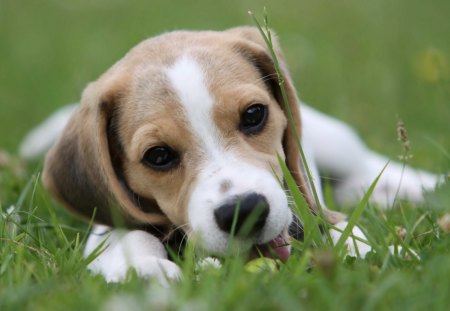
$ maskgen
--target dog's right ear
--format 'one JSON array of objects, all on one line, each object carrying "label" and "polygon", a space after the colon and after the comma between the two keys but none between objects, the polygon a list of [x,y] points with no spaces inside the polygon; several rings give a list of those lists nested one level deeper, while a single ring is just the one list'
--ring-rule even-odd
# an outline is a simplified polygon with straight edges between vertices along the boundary
[{"label": "dog's right ear", "polygon": [[[306,169],[303,164],[294,132],[297,131],[298,137],[301,137],[301,122],[299,104],[299,100],[284,57],[275,34],[272,32],[272,42],[274,51],[279,63],[284,82],[284,87],[287,98],[287,103],[284,102],[274,62],[268,47],[257,27],[238,27],[226,31],[240,39],[235,44],[235,48],[243,55],[261,72],[263,80],[268,84],[286,117],[291,113],[293,123],[288,125],[285,131],[283,142],[283,147],[286,158],[286,164],[311,210],[315,215],[319,213],[318,208],[309,185]],[[329,223],[334,224],[341,222],[345,217],[343,214],[323,208],[323,212],[326,219]]]},{"label": "dog's right ear", "polygon": [[[80,106],[74,114],[59,139],[46,156],[42,180],[45,187],[66,207],[84,218],[91,219],[95,211],[95,221],[109,225],[140,223],[159,225],[168,223],[168,220],[158,207],[155,202],[148,198],[144,201],[137,197],[128,187],[121,177],[120,156],[120,147],[114,141],[114,117],[121,109],[121,98],[124,93],[125,81],[115,81],[103,77],[97,81],[92,83],[84,90]],[[118,224],[117,217],[122,217]]]}]

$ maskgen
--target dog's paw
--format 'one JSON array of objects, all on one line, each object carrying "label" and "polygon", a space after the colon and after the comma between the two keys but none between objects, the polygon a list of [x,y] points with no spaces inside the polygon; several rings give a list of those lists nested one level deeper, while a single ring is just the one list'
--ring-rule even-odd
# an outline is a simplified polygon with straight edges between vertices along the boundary
[{"label": "dog's paw", "polygon": [[[356,257],[365,258],[367,254],[372,250],[371,246],[357,239],[367,241],[366,237],[359,227],[355,226],[352,230],[352,234],[345,242],[345,246],[347,249],[347,254],[351,256]],[[336,245],[342,234],[341,232],[347,227],[348,223],[347,221],[341,221],[334,226],[339,230],[330,229],[330,234],[331,238]]]},{"label": "dog's paw", "polygon": [[133,267],[139,276],[145,278],[156,278],[160,284],[168,285],[170,281],[175,281],[181,279],[182,274],[181,270],[178,265],[171,261],[166,259],[162,259],[154,257],[150,257],[148,258],[144,258],[134,263]]},{"label": "dog's paw", "polygon": [[138,230],[129,231],[118,229],[114,229],[104,226],[96,225],[92,231],[86,244],[85,253],[85,257],[96,255],[92,262],[88,265],[88,269],[94,273],[102,275],[107,282],[118,282],[125,281],[130,269],[133,269],[140,278],[153,278],[163,285],[168,285],[169,281],[181,278],[181,270],[176,264],[167,259],[167,255],[163,244],[155,237],[144,231]]},{"label": "dog's paw", "polygon": [[[396,199],[408,200],[409,202],[419,203],[423,202],[425,193],[434,191],[437,186],[444,181],[444,177],[424,171],[415,169],[408,166],[403,167],[400,163],[393,162],[388,164],[385,170],[382,174],[369,200],[383,208],[392,207]],[[359,202],[381,171],[382,171],[384,164],[380,161],[377,165],[373,164],[365,171],[349,176],[336,186],[335,191],[337,202],[341,204],[353,204]]]},{"label": "dog's paw", "polygon": [[140,258],[136,258],[128,260],[121,260],[113,257],[108,263],[104,262],[93,261],[88,267],[93,273],[102,275],[107,282],[121,282],[125,281],[129,271],[133,269],[140,278],[156,279],[162,286],[168,286],[171,281],[175,281],[181,278],[182,274],[180,269],[176,264],[169,260],[151,256]]},{"label": "dog's paw", "polygon": [[[354,257],[365,258],[369,252],[373,251],[372,245],[369,245],[366,237],[359,227],[355,226],[352,230],[352,233],[349,238],[345,241],[345,245],[347,253],[347,255]],[[399,256],[404,259],[412,259],[413,256],[417,260],[421,259],[415,251],[411,250],[403,252],[402,247],[390,245],[388,248],[390,254],[395,256]],[[339,230],[331,229],[330,231],[330,235],[334,244],[337,244],[342,234],[341,232],[344,231],[348,224],[348,221],[342,221],[334,226]]]},{"label": "dog's paw", "polygon": [[402,168],[402,166],[394,162],[392,166],[387,168],[385,174],[382,175],[373,193],[372,198],[373,201],[381,206],[392,206],[396,197],[416,203],[420,203],[424,201],[424,195],[425,193],[434,191],[441,180],[439,176],[423,171],[414,169],[409,167]]}]

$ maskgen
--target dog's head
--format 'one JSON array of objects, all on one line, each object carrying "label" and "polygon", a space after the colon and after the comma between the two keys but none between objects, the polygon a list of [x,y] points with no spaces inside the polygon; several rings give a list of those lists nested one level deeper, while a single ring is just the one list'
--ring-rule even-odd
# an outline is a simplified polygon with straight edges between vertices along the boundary
[{"label": "dog's head", "polygon": [[[80,107],[71,120],[57,143],[47,155],[43,179],[47,188],[69,208],[86,217],[91,217],[95,208],[97,222],[113,224],[115,215],[121,215],[127,223],[168,224],[182,227],[188,234],[198,236],[205,249],[214,253],[222,253],[227,249],[230,231],[238,232],[247,220],[252,218],[253,222],[245,238],[255,244],[275,243],[284,237],[293,218],[282,186],[277,178],[283,176],[276,155],[283,157],[310,205],[314,206],[300,168],[300,160],[292,129],[288,124],[286,114],[272,58],[257,30],[252,28],[237,28],[222,32],[173,32],[142,42],[84,91]],[[289,105],[297,130],[301,129],[297,97],[279,49],[275,43],[275,49],[281,62]]]}]

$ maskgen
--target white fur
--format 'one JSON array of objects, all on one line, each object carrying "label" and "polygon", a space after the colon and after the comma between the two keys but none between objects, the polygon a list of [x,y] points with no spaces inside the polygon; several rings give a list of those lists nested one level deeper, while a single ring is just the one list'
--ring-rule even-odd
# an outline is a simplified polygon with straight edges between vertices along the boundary
[{"label": "white fur", "polygon": [[204,74],[201,68],[193,58],[185,54],[175,62],[172,66],[167,69],[166,73],[173,88],[175,90],[181,104],[186,113],[185,115],[188,120],[193,132],[202,144],[202,149],[211,157],[220,157],[223,147],[219,144],[220,138],[217,129],[212,119],[212,108],[214,104],[214,100],[208,89],[204,79]]},{"label": "white fur", "polygon": [[[144,231],[137,230],[131,231],[116,229],[98,225],[92,231],[86,244],[85,251],[85,256],[87,257],[96,250],[102,253],[90,263],[88,267],[92,272],[103,275],[107,282],[117,282],[125,280],[129,269],[133,268],[140,277],[149,277],[156,278],[160,284],[167,285],[169,280],[179,279],[181,276],[181,272],[178,266],[167,258],[167,254],[161,242],[154,236]],[[103,243],[105,243],[100,251],[96,249]]]},{"label": "white fur", "polygon": [[[358,256],[364,259],[369,251],[370,252],[372,248],[366,243],[361,242],[361,241],[353,238],[359,238],[368,241],[361,229],[356,226],[353,227],[351,236],[346,240],[345,244],[347,248],[347,254],[351,256]],[[345,220],[335,225],[335,227],[342,231],[338,231],[333,229],[330,230],[330,235],[332,239],[334,244],[337,244],[341,236],[341,232],[346,228],[348,224]]]},{"label": "white fur", "polygon": [[23,140],[19,148],[19,153],[22,158],[27,160],[31,160],[39,157],[47,151],[59,137],[69,119],[73,112],[77,109],[78,105],[76,103],[71,105],[65,106],[54,113],[39,126],[32,130]]},{"label": "white fur", "polygon": [[[229,236],[218,227],[214,218],[214,210],[218,208],[232,197],[251,192],[256,192],[264,195],[270,205],[270,211],[263,229],[260,235],[255,242],[259,244],[265,243],[275,238],[287,228],[292,220],[292,216],[284,193],[272,173],[260,167],[246,163],[234,155],[231,150],[227,150],[221,143],[221,138],[213,120],[213,110],[214,100],[209,90],[200,65],[191,57],[184,55],[173,64],[167,71],[168,78],[184,109],[191,128],[196,140],[202,143],[203,154],[200,172],[188,205],[188,213],[189,223],[192,229],[191,235],[196,237],[204,248],[213,253],[224,253],[227,249]],[[231,189],[224,193],[220,189],[220,184],[225,181],[230,185]]]},{"label": "white fur", "polygon": [[[417,203],[423,201],[424,193],[433,191],[438,184],[444,181],[443,177],[421,170],[415,169],[409,166],[404,167],[399,163],[394,161],[367,148],[353,129],[344,123],[303,104],[302,106],[303,142],[309,165],[312,169],[315,183],[320,183],[320,176],[332,179],[334,183],[334,193],[339,204],[351,204],[359,200],[387,163],[389,163],[378,184],[371,198],[380,208],[391,207],[400,183],[398,198],[410,200]],[[77,105],[70,105],[61,108],[28,134],[21,143],[19,153],[22,158],[30,160],[42,156],[58,138]],[[191,110],[187,115],[197,115],[191,118],[191,124],[201,124],[202,116]],[[198,133],[208,132],[206,125],[203,130],[199,130]],[[215,148],[208,148],[214,152]],[[218,144],[208,144],[213,146]]]},{"label": "white fur", "polygon": [[[224,161],[215,161],[207,164],[199,175],[197,183],[189,201],[188,212],[189,222],[193,230],[193,234],[198,236],[205,249],[215,253],[223,253],[227,250],[228,244],[229,236],[218,228],[214,218],[214,210],[224,203],[231,197],[251,192],[256,192],[264,195],[270,207],[270,211],[263,230],[258,238],[254,242],[258,244],[266,243],[281,234],[283,230],[288,227],[292,220],[292,215],[288,206],[286,197],[279,184],[270,172],[255,167],[233,158],[229,158]],[[228,180],[232,185],[229,191],[223,193],[219,190],[221,181]]]},{"label": "white fur", "polygon": [[[283,191],[274,177],[268,172],[243,161],[221,145],[221,140],[212,118],[213,97],[208,89],[201,66],[188,56],[183,56],[167,69],[166,73],[186,112],[187,119],[195,136],[204,143],[204,153],[199,175],[189,202],[188,216],[191,227],[208,251],[222,253],[227,249],[228,236],[217,227],[212,212],[230,197],[253,191],[264,194],[270,206],[270,212],[264,230],[255,242],[264,243],[275,237],[290,223],[292,215],[287,207],[287,201]],[[387,162],[387,158],[368,149],[350,127],[303,104],[302,109],[304,148],[322,204],[323,198],[320,188],[320,178],[319,173],[336,181],[335,194],[340,203],[357,202],[362,196]],[[104,251],[89,265],[89,269],[104,276],[108,282],[117,282],[125,279],[128,269],[133,268],[141,277],[155,277],[161,284],[167,284],[168,279],[177,279],[182,275],[178,266],[169,260],[162,244],[157,238],[143,231],[128,231],[97,226],[93,231],[87,242],[85,253],[86,257],[106,240]],[[398,198],[407,199],[417,202],[422,201],[424,192],[433,190],[440,178],[436,175],[391,162],[382,176],[371,199],[382,207],[391,206],[398,190]],[[65,124],[76,107],[70,105],[58,112],[29,134],[24,141],[20,150],[21,156],[28,159],[41,155],[57,139]],[[363,258],[371,248],[362,242],[356,241],[357,253],[353,240],[349,238],[347,245],[350,255],[360,254]],[[219,191],[220,183],[226,180],[232,186],[225,192]],[[364,234],[356,226],[352,234],[365,240]],[[341,235],[337,230],[331,230],[332,239],[336,243]],[[342,231],[348,223],[342,222],[336,225]]]},{"label": "white fur", "polygon": [[392,207],[398,190],[398,198],[412,201],[417,203],[423,201],[424,192],[433,191],[441,180],[439,176],[407,166],[403,168],[401,164],[394,161],[390,162],[388,158],[377,153],[367,148],[354,130],[344,123],[328,116],[306,105],[302,105],[303,138],[305,143],[312,150],[314,159],[321,173],[336,182],[334,189],[336,200],[341,204],[350,204],[358,201],[380,173],[385,165],[388,164],[379,181],[371,197],[372,202],[376,203],[381,207]]}]

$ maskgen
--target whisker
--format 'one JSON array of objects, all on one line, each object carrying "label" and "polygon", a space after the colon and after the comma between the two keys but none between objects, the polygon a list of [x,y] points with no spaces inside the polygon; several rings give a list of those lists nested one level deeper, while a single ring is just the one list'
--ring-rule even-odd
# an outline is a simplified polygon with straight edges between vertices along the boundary
[{"label": "whisker", "polygon": [[186,233],[184,233],[182,237],[181,242],[179,245],[177,254],[179,257],[182,252],[182,248],[184,244],[185,240],[186,242],[188,238],[188,234]]},{"label": "whisker", "polygon": [[189,233],[182,229],[189,226],[188,225],[187,223],[185,224],[184,224],[172,227],[171,229],[166,235],[163,239],[164,242],[168,242],[175,233],[178,232],[182,233],[181,240],[181,241],[176,243],[177,247],[178,245],[177,254],[179,257],[183,250],[183,248],[184,242],[187,241]]},{"label": "whisker", "polygon": [[187,222],[186,224],[183,224],[178,226],[172,227],[170,231],[167,233],[167,237],[169,237],[179,230],[182,230],[180,231],[184,232],[183,228],[188,226]]},{"label": "whisker", "polygon": [[276,77],[278,77],[276,73],[272,73],[274,74],[270,74],[260,77],[262,78],[257,79],[257,81],[261,81],[265,82]]}]

